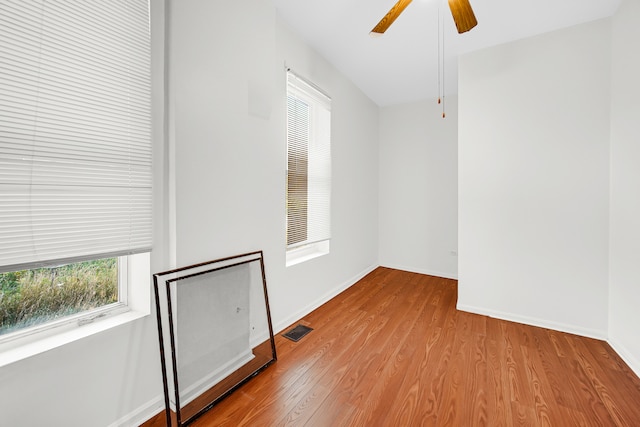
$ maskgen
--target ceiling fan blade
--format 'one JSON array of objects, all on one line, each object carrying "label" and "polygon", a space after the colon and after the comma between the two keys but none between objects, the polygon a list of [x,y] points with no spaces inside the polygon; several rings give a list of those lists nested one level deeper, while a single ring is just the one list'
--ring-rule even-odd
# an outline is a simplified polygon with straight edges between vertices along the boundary
[{"label": "ceiling fan blade", "polygon": [[469,0],[448,0],[449,6],[459,34],[461,34],[470,30],[477,25],[477,21],[473,11],[469,2]]},{"label": "ceiling fan blade", "polygon": [[399,0],[382,19],[371,31],[371,35],[378,34],[383,34],[390,26],[402,12],[411,2],[413,0]]}]

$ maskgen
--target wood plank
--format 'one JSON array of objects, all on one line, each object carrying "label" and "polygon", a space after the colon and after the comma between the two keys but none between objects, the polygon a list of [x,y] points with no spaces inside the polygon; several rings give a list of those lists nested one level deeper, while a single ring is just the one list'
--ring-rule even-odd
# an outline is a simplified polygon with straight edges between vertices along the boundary
[{"label": "wood plank", "polygon": [[624,376],[616,378],[617,371],[611,371],[602,360],[594,357],[590,348],[597,344],[596,340],[574,336],[568,340],[574,347],[577,359],[600,399],[616,425],[640,425],[640,418],[638,411],[640,401],[637,394],[639,391],[631,381],[620,381]]},{"label": "wood plank", "polygon": [[[503,340],[495,339],[486,339],[487,375],[487,380],[486,384],[487,390],[487,408],[489,425],[497,427],[504,427],[513,425],[512,418],[513,420],[510,392],[509,376],[507,374],[505,347]],[[498,335],[493,336],[498,337]]]}]

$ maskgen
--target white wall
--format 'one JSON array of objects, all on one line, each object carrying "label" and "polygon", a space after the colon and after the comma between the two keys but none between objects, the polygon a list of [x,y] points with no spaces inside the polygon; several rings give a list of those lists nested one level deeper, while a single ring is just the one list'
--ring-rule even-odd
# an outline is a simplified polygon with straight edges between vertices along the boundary
[{"label": "white wall", "polygon": [[[225,2],[217,0],[168,0],[169,56],[168,145],[162,148],[162,135],[156,135],[158,170],[163,172],[162,157],[168,156],[166,175],[155,182],[155,189],[168,188],[156,200],[152,270],[156,272],[172,267],[258,249],[264,250],[272,314],[276,332],[347,287],[377,264],[378,107],[340,73],[277,21],[273,3],[256,0]],[[154,317],[148,317],[0,369],[0,425],[23,426],[63,425],[74,426],[137,425],[163,407],[157,336]],[[331,254],[285,269],[284,205],[285,151],[285,60],[295,71],[311,79],[333,97],[333,177]],[[163,2],[154,0],[152,11],[162,9]],[[162,78],[162,66],[154,71],[154,79]]]},{"label": "white wall", "polygon": [[640,300],[640,80],[640,27],[636,24],[640,18],[640,3],[636,0],[624,0],[613,19],[613,42],[611,128],[611,153],[610,260],[609,327],[609,341],[630,366],[640,375],[640,311],[638,307]]},{"label": "white wall", "polygon": [[446,99],[446,119],[442,119],[442,108],[434,99],[382,108],[380,112],[379,224],[379,259],[381,265],[410,271],[450,278],[457,278],[457,256],[451,253],[457,251],[457,130],[458,123],[457,97],[449,95]]},{"label": "white wall", "polygon": [[596,337],[606,338],[608,319],[608,226],[610,65],[610,20],[601,20],[468,54],[459,59],[459,309]]},{"label": "white wall", "polygon": [[[272,4],[258,0],[224,3],[225,19],[217,19],[222,2],[206,0],[172,2],[171,93],[173,97],[172,138],[175,156],[177,263],[183,265],[259,249],[264,250],[273,321],[276,329],[283,328],[343,289],[377,264],[377,195],[378,107],[351,83],[278,21]],[[297,73],[310,79],[332,97],[332,237],[330,254],[289,268],[285,267],[285,94],[285,62]]]}]

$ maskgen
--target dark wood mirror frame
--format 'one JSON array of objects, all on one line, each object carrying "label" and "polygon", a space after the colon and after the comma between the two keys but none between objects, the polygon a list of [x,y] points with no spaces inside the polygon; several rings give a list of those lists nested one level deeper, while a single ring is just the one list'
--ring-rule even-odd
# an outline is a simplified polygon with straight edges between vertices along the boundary
[{"label": "dark wood mirror frame", "polygon": [[[159,343],[163,382],[166,418],[167,426],[177,425],[179,427],[188,425],[242,385],[277,360],[276,350],[269,305],[263,251],[255,251],[200,263],[154,274],[153,279]],[[252,348],[254,358],[229,374],[223,379],[182,407],[180,403],[181,398],[178,383],[178,364],[176,348],[176,340],[171,288],[174,282],[178,287],[181,280],[257,262],[260,267],[269,339]],[[173,386],[175,403],[175,414],[171,409],[171,402],[170,380]],[[161,303],[162,294],[160,282],[165,283],[164,307]],[[165,347],[165,341],[169,341],[170,353],[168,356]],[[168,374],[169,362],[173,375]],[[163,327],[163,323],[168,326],[168,332]]]}]

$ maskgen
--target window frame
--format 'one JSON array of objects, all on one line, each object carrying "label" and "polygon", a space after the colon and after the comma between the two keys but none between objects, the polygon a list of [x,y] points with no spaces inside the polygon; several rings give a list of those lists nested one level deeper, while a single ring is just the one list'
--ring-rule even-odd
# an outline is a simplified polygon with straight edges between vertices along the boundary
[{"label": "window frame", "polygon": [[[330,223],[331,212],[331,98],[318,86],[288,69],[287,73],[286,106],[286,167],[285,204],[286,266],[291,266],[330,253],[331,228]],[[304,223],[299,230],[295,229],[299,234],[304,233],[304,239],[289,242],[290,222],[290,167],[292,163],[291,150],[302,151],[307,158],[302,161],[305,176],[294,183],[298,186],[302,183],[307,187],[302,190],[304,194]],[[306,128],[302,129],[297,110],[289,98],[296,100],[296,104],[303,104],[307,109]],[[301,148],[300,139],[305,139],[302,134],[306,135],[305,146]],[[326,184],[316,184],[324,180]],[[318,202],[318,197],[323,202]]]},{"label": "window frame", "polygon": [[98,319],[108,316],[124,312],[129,310],[127,303],[128,299],[128,265],[130,261],[128,256],[117,257],[118,281],[118,301],[91,309],[61,317],[52,320],[18,329],[12,332],[0,335],[0,349],[5,344],[16,340],[21,341],[29,341],[31,336],[37,336],[44,338],[52,334],[66,331],[73,327],[86,325]]},{"label": "window frame", "polygon": [[[148,315],[150,314],[151,299],[150,290],[150,252],[119,257],[119,267],[123,264],[123,269],[119,269],[119,288],[122,289],[122,281],[127,289],[120,301],[100,307],[6,334],[0,337],[0,367],[4,366],[77,340]],[[122,299],[126,299],[127,303],[123,303]]]},{"label": "window frame", "polygon": [[[110,304],[45,323],[13,332],[0,337],[0,367],[7,365],[116,327],[124,325],[149,315],[151,310],[151,254],[148,249],[137,253],[123,254],[119,256],[119,302]],[[155,160],[164,161],[163,148],[165,141],[163,118],[165,106],[164,93],[164,30],[165,8],[163,4],[147,1],[150,32],[151,75],[149,83],[151,88],[151,112],[150,116],[152,164],[151,168],[152,180],[152,203],[154,212],[163,201],[162,192],[163,182],[159,179],[163,173],[163,169]],[[110,255],[97,254],[93,259],[106,258]],[[160,228],[154,224],[154,234]],[[153,223],[158,215],[154,213]]]}]

